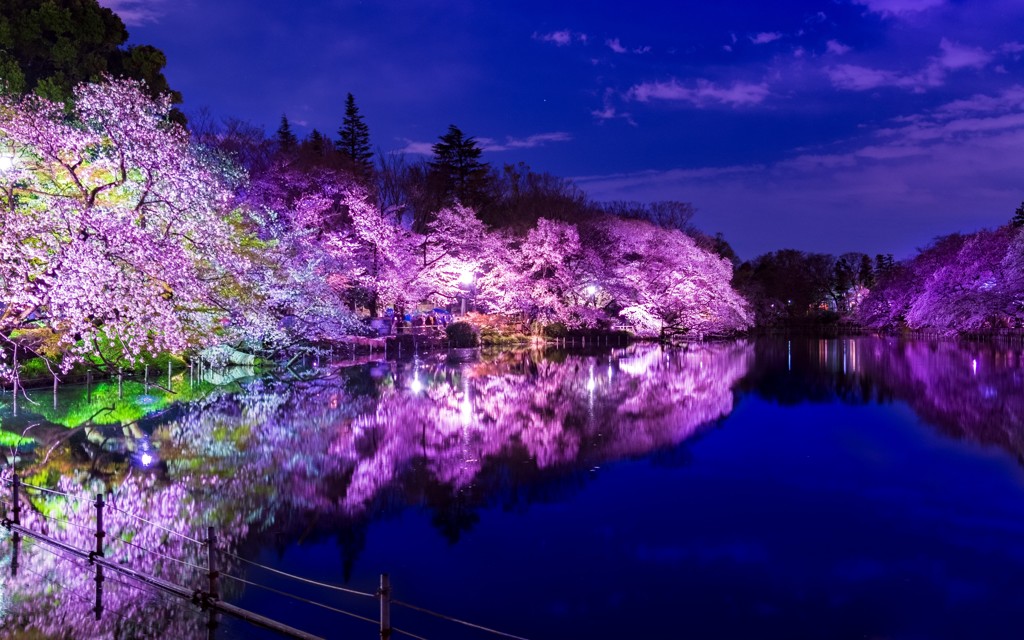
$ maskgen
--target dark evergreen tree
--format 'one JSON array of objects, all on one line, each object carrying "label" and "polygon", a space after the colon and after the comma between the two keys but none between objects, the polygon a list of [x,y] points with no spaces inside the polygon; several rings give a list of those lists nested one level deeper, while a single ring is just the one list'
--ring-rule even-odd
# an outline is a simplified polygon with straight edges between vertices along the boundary
[{"label": "dark evergreen tree", "polygon": [[[123,21],[111,10],[100,6],[96,0],[4,0],[0,6],[0,90],[12,94],[34,92],[54,101],[68,101],[76,84],[98,81],[105,74],[142,80],[148,87],[151,95],[170,94],[175,103],[181,103],[181,95],[170,88],[163,74],[166,58],[160,50],[148,45],[123,46],[129,38]],[[184,116],[175,110],[171,117],[184,123]]]},{"label": "dark evergreen tree", "polygon": [[439,142],[433,145],[434,157],[430,163],[431,172],[436,184],[443,205],[456,200],[465,205],[478,208],[486,203],[489,174],[489,164],[480,162],[482,151],[473,137],[466,137],[460,129],[454,125],[450,125],[447,133],[439,137]]},{"label": "dark evergreen tree", "polygon": [[875,275],[872,266],[872,261],[868,255],[864,254],[861,258],[858,271],[858,282],[865,287],[870,288],[875,285]]},{"label": "dark evergreen tree", "polygon": [[1020,206],[1016,210],[1014,216],[1011,221],[1011,225],[1015,228],[1019,228],[1024,227],[1024,202],[1022,202]]},{"label": "dark evergreen tree", "polygon": [[276,139],[278,151],[284,153],[293,153],[297,150],[298,142],[297,137],[291,129],[289,122],[285,114],[281,118],[281,123],[276,133]]},{"label": "dark evergreen tree", "polygon": [[317,162],[322,162],[327,159],[330,151],[328,138],[314,128],[309,137],[303,142],[303,149],[306,155],[308,155],[310,160]]},{"label": "dark evergreen tree", "polygon": [[372,153],[370,143],[369,130],[358,110],[353,95],[348,92],[346,100],[345,114],[342,125],[338,131],[339,138],[336,142],[336,148],[350,162],[354,172],[360,177],[369,177],[373,170]]}]

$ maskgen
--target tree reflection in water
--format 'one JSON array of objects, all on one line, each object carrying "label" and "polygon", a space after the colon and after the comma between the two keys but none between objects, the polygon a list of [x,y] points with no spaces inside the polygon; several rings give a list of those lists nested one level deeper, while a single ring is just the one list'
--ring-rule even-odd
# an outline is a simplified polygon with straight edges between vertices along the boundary
[{"label": "tree reflection in water", "polygon": [[955,438],[1000,447],[1013,455],[1024,465],[1024,361],[1024,348],[990,343],[942,341],[920,341],[862,337],[836,340],[764,340],[757,342],[754,369],[741,385],[742,389],[783,404],[806,402],[841,402],[854,404],[904,402],[926,423]]},{"label": "tree reflection in water", "polygon": [[[239,393],[215,394],[194,404],[178,418],[155,426],[150,436],[164,464],[162,475],[134,472],[111,488],[66,457],[22,471],[29,481],[85,498],[110,488],[117,507],[192,538],[204,539],[207,524],[215,525],[224,548],[247,555],[274,539],[293,539],[314,529],[338,535],[347,575],[365,541],[365,525],[374,517],[412,505],[428,505],[438,528],[452,544],[477,521],[477,509],[498,500],[516,503],[548,498],[595,465],[678,445],[705,425],[727,415],[733,408],[732,387],[748,372],[754,352],[751,344],[740,342],[697,345],[671,352],[648,346],[583,355],[533,352],[503,353],[472,363],[450,364],[443,360],[371,364],[303,382],[258,381]],[[30,544],[17,577],[5,566],[2,601],[13,603],[3,622],[7,628],[33,628],[58,638],[69,629],[89,637],[189,637],[203,622],[188,606],[114,582],[107,585],[104,605],[114,614],[93,621],[92,574],[79,563],[68,562]],[[199,545],[108,509],[108,529],[115,534],[108,553],[136,569],[189,585],[202,585],[205,552]],[[93,545],[90,505],[50,494],[32,494],[32,507],[21,516],[26,524],[85,550]],[[138,547],[158,551],[195,566],[163,559]],[[242,573],[236,562],[227,571]]]},{"label": "tree reflection in water", "polygon": [[[1024,461],[1024,403],[1021,350],[985,345],[858,338],[843,340],[766,340],[695,345],[672,351],[649,346],[590,353],[504,352],[470,363],[447,363],[443,358],[404,363],[375,363],[328,372],[322,377],[301,381],[262,380],[246,385],[242,393],[216,393],[192,403],[171,420],[148,425],[146,431],[162,462],[155,471],[137,469],[115,481],[95,476],[89,460],[58,454],[22,469],[28,481],[79,496],[112,489],[116,506],[196,539],[204,539],[206,525],[215,525],[226,549],[253,558],[267,547],[313,536],[336,537],[347,580],[366,544],[369,523],[411,507],[429,509],[436,528],[453,544],[476,523],[481,509],[496,504],[516,510],[532,503],[562,500],[587,483],[592,468],[626,458],[671,455],[701,428],[727,417],[734,407],[734,389],[787,404],[810,402],[855,404],[905,402],[925,421],[954,437],[1002,447]],[[112,581],[105,586],[108,615],[99,623],[92,620],[92,573],[26,543],[18,576],[10,576],[10,544],[3,540],[4,566],[0,568],[0,615],[6,629],[35,628],[47,636],[64,637],[70,628],[80,637],[192,637],[205,620],[186,606]],[[112,510],[107,515],[110,531],[138,546],[111,542],[109,555],[141,570],[200,587],[203,571],[138,549],[156,550],[199,567],[206,565],[203,548]],[[23,521],[83,549],[93,545],[90,505],[74,506],[59,496],[30,494],[33,508],[23,512]],[[236,582],[224,581],[228,599],[238,594]],[[243,576],[246,567],[229,562],[227,572]]]}]

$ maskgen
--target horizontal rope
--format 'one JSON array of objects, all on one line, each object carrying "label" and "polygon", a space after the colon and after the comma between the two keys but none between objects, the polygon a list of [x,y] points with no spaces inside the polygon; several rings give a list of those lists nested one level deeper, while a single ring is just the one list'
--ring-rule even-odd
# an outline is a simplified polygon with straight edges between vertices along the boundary
[{"label": "horizontal rope", "polygon": [[61,496],[69,498],[76,501],[90,501],[90,499],[76,496],[71,494],[51,489],[40,487],[23,482],[19,482],[20,486],[30,489]]},{"label": "horizontal rope", "polygon": [[136,548],[164,559],[172,561],[203,572],[207,572],[208,568],[175,558],[166,554],[142,546],[134,543],[122,536],[117,536],[117,539],[130,546]]},{"label": "horizontal rope", "polygon": [[95,532],[95,528],[91,526],[78,523],[72,521],[54,517],[53,516],[49,516],[41,512],[35,511],[36,514],[46,519],[70,525],[91,532]]},{"label": "horizontal rope", "polygon": [[427,640],[426,638],[411,633],[395,627],[391,627],[391,631],[395,633],[401,634],[412,638],[415,640]]},{"label": "horizontal rope", "polygon": [[225,577],[254,587],[262,589],[302,602],[328,610],[374,624],[379,624],[378,620],[370,618],[321,603],[270,587],[243,579],[223,572],[220,577]]},{"label": "horizontal rope", "polygon": [[193,615],[198,614],[200,610],[196,607],[191,606],[187,601],[173,599],[161,593],[157,590],[149,586],[136,584],[122,580],[115,576],[109,575],[105,575],[104,580],[109,581],[127,588],[144,593],[163,603],[165,605],[171,605],[181,609]]},{"label": "horizontal rope", "polygon": [[376,598],[377,594],[364,592],[328,583],[313,580],[285,572],[256,562],[226,551],[221,551],[223,555],[227,556],[276,574],[298,581],[328,589],[366,597]]},{"label": "horizontal rope", "polygon": [[171,534],[192,542],[201,546],[205,546],[206,542],[197,539],[187,535],[178,532],[130,512],[124,510],[117,507],[113,503],[108,503],[108,507],[113,510],[150,525]]},{"label": "horizontal rope", "polygon": [[396,600],[391,600],[392,604],[413,610],[442,619],[487,632],[500,636],[517,640],[528,640],[522,637],[492,629],[432,611],[406,603]]}]

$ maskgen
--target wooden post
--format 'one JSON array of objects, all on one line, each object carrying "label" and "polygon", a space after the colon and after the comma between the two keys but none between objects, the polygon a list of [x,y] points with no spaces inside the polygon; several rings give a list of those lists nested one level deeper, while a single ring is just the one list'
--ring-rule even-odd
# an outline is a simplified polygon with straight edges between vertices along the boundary
[{"label": "wooden post", "polygon": [[144,367],[144,389],[147,393],[149,388],[148,373],[148,365],[147,363]]},{"label": "wooden post", "polygon": [[219,572],[216,565],[216,534],[213,526],[209,526],[207,538],[208,554],[208,568],[209,594],[211,598],[215,600],[219,599],[219,589],[218,584],[219,576]]},{"label": "wooden post", "polygon": [[122,384],[123,380],[123,376],[121,368],[119,366],[118,373],[118,398],[121,399],[123,398],[123,389]]},{"label": "wooden post", "polygon": [[[208,572],[209,588],[208,597],[211,601],[215,601],[219,600],[219,571],[217,566],[216,549],[216,534],[213,526],[209,526],[207,534],[208,560]],[[216,609],[211,606],[208,612],[208,619],[207,623],[208,635],[208,640],[213,640],[219,620],[219,616]]]},{"label": "wooden post", "polygon": [[58,381],[57,374],[53,374],[53,407],[56,411],[57,407],[57,399]]},{"label": "wooden post", "polygon": [[385,573],[380,575],[380,587],[378,592],[378,596],[380,600],[380,636],[381,640],[388,640],[391,635],[390,607],[391,601],[391,588],[389,579],[389,575]]},{"label": "wooden post", "polygon": [[168,362],[167,385],[168,392],[172,387],[172,366],[170,360]]},{"label": "wooden post", "polygon": [[13,524],[20,525],[20,514],[21,510],[20,501],[20,479],[17,473],[13,473],[12,492],[13,509],[12,518]]},{"label": "wooden post", "polygon": [[[92,555],[95,558],[103,558],[103,540],[105,536],[103,522],[103,510],[105,505],[102,493],[98,493],[95,502],[96,516],[95,549]],[[104,580],[103,567],[100,563],[95,563],[95,600],[94,613],[96,621],[100,620],[104,609],[103,604],[103,584]]]},{"label": "wooden post", "polygon": [[91,371],[87,371],[86,377],[87,395],[87,403],[91,403],[91,382],[92,380]]},{"label": "wooden post", "polygon": [[14,373],[13,378],[13,416],[17,418],[18,400],[18,385],[20,378],[20,374],[18,360],[18,344],[14,343],[13,364],[13,369]]}]

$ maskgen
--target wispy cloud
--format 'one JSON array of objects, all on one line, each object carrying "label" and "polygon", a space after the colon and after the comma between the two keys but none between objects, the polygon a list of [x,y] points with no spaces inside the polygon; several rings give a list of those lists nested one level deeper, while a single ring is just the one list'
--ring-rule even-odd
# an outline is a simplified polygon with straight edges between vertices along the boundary
[{"label": "wispy cloud", "polygon": [[591,111],[592,116],[600,121],[605,121],[617,119],[622,119],[633,126],[638,126],[630,113],[619,111],[614,102],[616,93],[613,89],[609,88],[604,92],[602,109]]},{"label": "wispy cloud", "polygon": [[405,146],[398,149],[394,152],[400,154],[421,155],[428,156],[433,155],[433,143],[429,142],[423,142],[406,139],[401,139],[405,144]]},{"label": "wispy cloud", "polygon": [[[572,135],[567,132],[546,132],[528,136],[524,138],[520,138],[509,136],[500,142],[492,138],[484,137],[475,137],[476,141],[482,150],[490,152],[499,152],[522,149],[530,149],[543,146],[550,143],[567,142],[572,140]],[[396,153],[428,156],[433,155],[433,143],[403,139],[405,146],[397,150]]]},{"label": "wispy cloud", "polygon": [[943,38],[940,43],[940,52],[938,56],[930,58],[925,67],[916,72],[910,73],[879,69],[850,64],[838,65],[825,69],[835,88],[857,91],[869,90],[882,87],[892,87],[909,89],[918,92],[943,85],[949,72],[969,68],[981,69],[994,59],[991,54],[979,48],[963,46]]},{"label": "wispy cloud", "polygon": [[945,0],[854,0],[854,3],[867,7],[869,11],[883,15],[888,17],[919,13],[945,4]]},{"label": "wispy cloud", "polygon": [[648,82],[635,85],[626,94],[627,99],[642,102],[658,101],[677,102],[687,102],[698,107],[721,105],[736,107],[756,105],[764,101],[770,93],[767,85],[763,83],[757,84],[742,82],[736,82],[729,86],[724,86],[702,79],[697,80],[693,86],[685,86],[675,79],[664,82]]},{"label": "wispy cloud", "polygon": [[750,36],[750,41],[755,44],[767,44],[778,40],[782,38],[783,34],[779,32],[763,32]]},{"label": "wispy cloud", "polygon": [[[1017,151],[1024,146],[1024,86],[1017,85],[993,94],[979,94],[945,104],[929,112],[895,120],[855,142],[847,142],[845,150],[813,149],[767,165],[737,165],[587,176],[573,179],[593,198],[601,200],[685,200],[695,203],[699,212],[694,222],[708,231],[723,231],[743,257],[794,245],[794,237],[809,238],[808,245],[794,248],[839,253],[846,251],[884,252],[906,257],[936,235],[1007,223],[1020,200],[1019,176],[1024,172],[1024,157]],[[755,208],[760,215],[748,215]]]},{"label": "wispy cloud", "polygon": [[536,32],[532,35],[533,39],[538,41],[552,43],[559,47],[568,46],[575,41],[586,44],[588,36],[584,33],[573,32],[567,29],[546,33],[540,33]]},{"label": "wispy cloud", "polygon": [[826,52],[837,55],[844,55],[852,50],[852,48],[836,40],[832,39],[827,41],[826,46]]},{"label": "wispy cloud", "polygon": [[506,137],[505,142],[498,142],[489,138],[478,138],[481,148],[486,151],[493,152],[498,152],[519,149],[529,149],[543,146],[549,143],[560,142],[567,142],[572,140],[571,134],[564,132],[548,132],[546,133],[534,134],[524,138]]},{"label": "wispy cloud", "polygon": [[167,0],[99,0],[99,4],[104,7],[113,10],[127,26],[136,26],[148,23],[156,23],[164,14],[164,6]]},{"label": "wispy cloud", "polygon": [[608,39],[605,43],[613,52],[621,54],[626,53],[627,49],[623,46],[618,38]]}]

